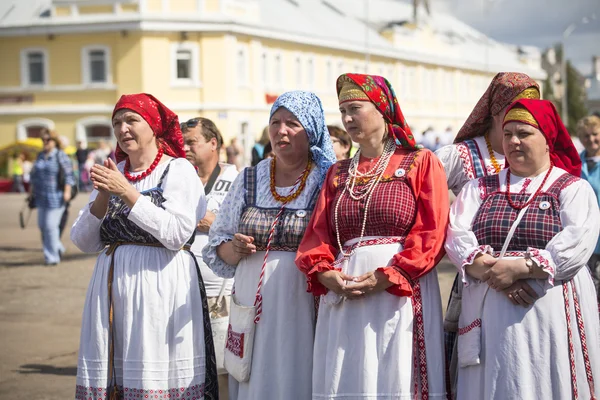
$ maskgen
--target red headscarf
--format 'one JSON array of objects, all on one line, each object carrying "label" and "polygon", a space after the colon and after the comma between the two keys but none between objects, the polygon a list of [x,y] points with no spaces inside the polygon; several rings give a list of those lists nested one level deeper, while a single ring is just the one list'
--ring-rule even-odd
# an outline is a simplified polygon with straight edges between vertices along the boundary
[{"label": "red headscarf", "polygon": [[528,88],[537,88],[536,98],[539,98],[539,85],[531,78],[526,74],[511,72],[501,72],[494,77],[490,84],[457,134],[454,143],[458,143],[476,137],[485,135],[491,129],[492,116],[496,115],[513,102],[518,95]]},{"label": "red headscarf", "polygon": [[387,124],[389,135],[394,138],[402,147],[414,149],[418,147],[415,142],[414,137],[401,111],[397,98],[391,85],[386,79],[381,76],[349,73],[341,75],[337,80],[337,89],[338,97],[346,79],[350,80],[359,86],[383,116]]},{"label": "red headscarf", "polygon": [[[517,121],[531,125],[539,129],[544,136],[549,147],[550,158],[554,165],[578,177],[581,175],[581,169],[582,163],[579,155],[568,132],[560,118],[554,105],[548,100],[522,99],[513,103],[507,110],[507,118],[505,118],[503,126],[512,121]],[[527,110],[535,120],[538,126],[534,123],[526,118],[510,118],[509,112],[517,108],[523,108]]]},{"label": "red headscarf", "polygon": [[[122,95],[115,106],[112,116],[114,118],[115,113],[122,109],[129,109],[138,114],[149,124],[158,140],[160,146],[165,153],[174,158],[185,157],[183,139],[177,115],[152,95],[144,93],[136,94]],[[122,162],[128,155],[117,145],[116,150],[116,156],[117,162]]]}]

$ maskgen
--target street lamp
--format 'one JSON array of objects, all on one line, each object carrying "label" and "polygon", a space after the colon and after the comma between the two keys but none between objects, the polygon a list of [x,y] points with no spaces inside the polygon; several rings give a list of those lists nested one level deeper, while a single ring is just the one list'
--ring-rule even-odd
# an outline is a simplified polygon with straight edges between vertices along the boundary
[{"label": "street lamp", "polygon": [[561,75],[563,86],[563,92],[561,101],[562,109],[562,119],[565,126],[568,126],[568,110],[567,87],[567,70],[566,53],[565,44],[566,40],[573,32],[579,25],[587,24],[592,20],[596,19],[595,13],[590,16],[590,18],[584,16],[580,22],[572,23],[563,31],[561,47],[562,51],[561,64]]}]

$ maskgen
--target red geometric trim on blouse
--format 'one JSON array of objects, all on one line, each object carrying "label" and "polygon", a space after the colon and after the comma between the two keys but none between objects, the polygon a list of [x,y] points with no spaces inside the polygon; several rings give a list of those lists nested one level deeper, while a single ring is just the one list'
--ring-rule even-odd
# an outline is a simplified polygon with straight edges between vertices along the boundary
[{"label": "red geometric trim on blouse", "polygon": [[459,155],[463,162],[463,171],[470,181],[475,178],[475,174],[474,169],[472,162],[470,153],[468,148],[465,144],[461,142],[456,145]]},{"label": "red geometric trim on blouse", "polygon": [[231,323],[230,325],[229,323],[227,335],[226,349],[230,351],[234,355],[240,358],[243,358],[244,352],[244,333],[240,333],[233,331]]},{"label": "red geometric trim on blouse", "polygon": [[542,256],[540,251],[541,250],[529,247],[527,250],[527,253],[532,260],[534,262],[544,271],[548,274],[548,283],[552,286],[554,286],[554,281],[555,269],[550,264],[549,260],[543,256]]},{"label": "red geometric trim on blouse", "polygon": [[[140,400],[144,399],[165,400],[169,399],[188,400],[200,400],[204,398],[205,392],[205,383],[187,387],[162,389],[143,389],[124,387],[119,387],[119,398],[125,400]],[[107,389],[99,387],[88,387],[77,384],[75,400],[107,400]]]},{"label": "red geometric trim on blouse", "polygon": [[482,322],[481,318],[477,318],[470,324],[462,328],[459,328],[458,333],[459,335],[463,335],[478,327],[480,327],[482,326]]},{"label": "red geometric trim on blouse", "polygon": [[469,265],[473,264],[474,260],[478,254],[486,254],[493,255],[493,250],[491,246],[487,245],[481,245],[471,252],[463,262],[462,266],[463,268]]}]

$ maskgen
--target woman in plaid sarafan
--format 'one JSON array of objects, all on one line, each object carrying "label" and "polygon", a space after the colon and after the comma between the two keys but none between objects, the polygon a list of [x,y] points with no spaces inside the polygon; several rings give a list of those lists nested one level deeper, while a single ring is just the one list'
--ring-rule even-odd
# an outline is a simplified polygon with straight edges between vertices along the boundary
[{"label": "woman in plaid sarafan", "polygon": [[[445,146],[435,152],[444,166],[449,188],[456,196],[469,180],[499,173],[505,166],[505,159],[502,148],[502,141],[503,133],[502,124],[506,110],[511,103],[522,98],[540,98],[539,85],[526,74],[511,72],[500,72],[494,77],[486,90],[459,131],[453,144]],[[457,275],[453,285],[444,320],[446,354],[451,384],[454,390],[456,382],[456,367],[457,363],[456,342],[461,301],[462,289]]]},{"label": "woman in plaid sarafan", "polygon": [[[204,261],[216,274],[225,278],[235,277],[234,301],[244,306],[256,305],[258,283],[262,275],[262,310],[255,332],[251,374],[247,382],[238,382],[230,375],[229,379],[230,399],[249,400],[311,399],[312,356],[315,318],[314,298],[307,290],[306,281],[294,264],[295,254],[307,226],[327,170],[336,160],[326,125],[321,100],[311,92],[294,91],[282,94],[272,106],[269,124],[269,135],[275,157],[262,160],[256,166],[247,168],[236,179],[221,206],[220,211],[209,232],[209,241],[203,251]],[[271,228],[275,221],[273,234],[270,240]]]},{"label": "woman in plaid sarafan", "polygon": [[[509,167],[498,174],[471,181],[463,188],[451,210],[446,247],[449,256],[458,268],[463,284],[462,310],[458,330],[458,370],[457,399],[542,399],[595,398],[600,394],[600,388],[593,383],[600,373],[599,323],[593,283],[585,265],[594,247],[600,227],[600,216],[593,191],[588,183],[578,178],[581,170],[581,162],[569,136],[552,103],[543,100],[521,99],[512,104],[505,115],[503,146]],[[514,223],[516,227],[502,257],[500,253]]]},{"label": "woman in plaid sarafan", "polygon": [[392,88],[383,77],[358,74],[348,74],[338,77],[337,88],[343,125],[352,139],[360,144],[360,150],[352,159],[340,161],[330,169],[296,259],[297,266],[306,274],[310,292],[321,296],[315,336],[313,390],[313,399],[367,399],[446,398],[444,368],[441,301],[435,265],[442,251],[448,210],[448,190],[442,166],[429,150],[419,149],[403,116]]}]

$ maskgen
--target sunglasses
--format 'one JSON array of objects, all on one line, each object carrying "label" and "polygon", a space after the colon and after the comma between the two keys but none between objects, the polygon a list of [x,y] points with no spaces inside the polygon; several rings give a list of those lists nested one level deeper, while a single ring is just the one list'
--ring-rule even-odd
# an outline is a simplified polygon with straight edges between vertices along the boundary
[{"label": "sunglasses", "polygon": [[43,138],[41,139],[43,143],[46,143],[50,141],[52,139],[48,138]]},{"label": "sunglasses", "polygon": [[199,118],[194,118],[180,124],[180,128],[182,131],[188,128],[193,128],[197,126],[199,124],[200,120]]}]

